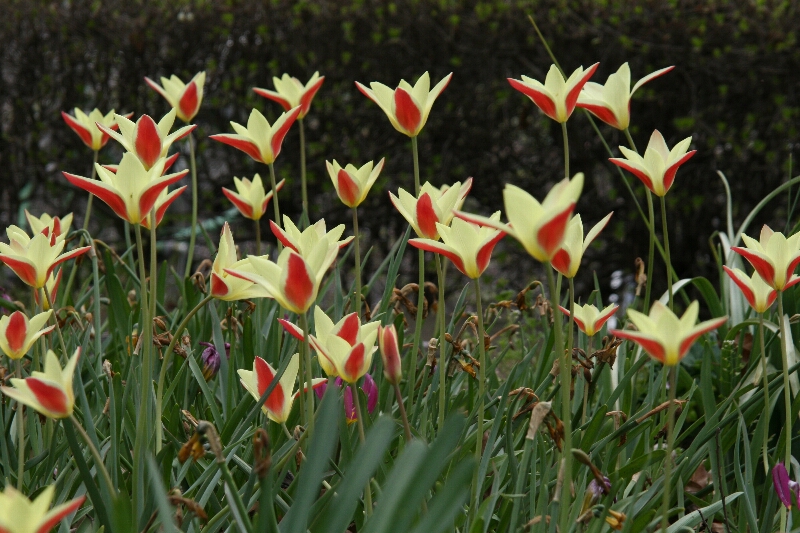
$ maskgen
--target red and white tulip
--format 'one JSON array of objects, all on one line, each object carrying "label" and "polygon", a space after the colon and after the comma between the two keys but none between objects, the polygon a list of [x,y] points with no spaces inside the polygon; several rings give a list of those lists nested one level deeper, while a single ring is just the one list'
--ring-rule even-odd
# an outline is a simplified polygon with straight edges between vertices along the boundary
[{"label": "red and white tulip", "polygon": [[279,103],[283,107],[285,111],[289,111],[294,108],[300,106],[300,111],[297,117],[299,119],[303,119],[309,111],[312,100],[323,83],[325,78],[324,76],[319,76],[319,72],[315,72],[307,83],[303,84],[298,78],[289,76],[286,72],[281,78],[273,77],[274,91],[261,88],[253,88],[254,92],[261,96]]},{"label": "red and white tulip", "polygon": [[[749,278],[741,269],[722,266],[725,271],[739,288],[750,306],[758,313],[764,313],[769,309],[776,299],[778,292],[764,281],[758,272],[754,272]],[[792,275],[786,287],[793,285],[800,282],[800,276]]]},{"label": "red and white tulip", "polygon": [[304,230],[299,230],[289,217],[284,214],[284,229],[281,229],[274,221],[270,220],[270,226],[275,237],[286,247],[304,256],[312,250],[320,240],[326,239],[335,244],[341,249],[348,245],[355,238],[352,236],[339,240],[345,228],[343,223],[327,231],[325,219],[321,219],[314,224],[309,226]]},{"label": "red and white tulip", "polygon": [[758,241],[746,235],[741,235],[746,247],[733,247],[732,249],[747,259],[766,284],[777,291],[783,291],[798,282],[800,278],[792,275],[800,260],[800,232],[787,238],[780,232],[774,232],[769,226],[763,225]]},{"label": "red and white tulip", "polygon": [[66,242],[63,238],[59,239],[54,232],[49,237],[42,233],[38,233],[31,238],[22,230],[14,225],[6,229],[10,244],[0,243],[0,260],[13,270],[23,282],[36,289],[41,289],[50,278],[53,271],[59,264],[89,251],[91,246],[81,247],[62,254]]},{"label": "red and white tulip", "polygon": [[236,248],[229,225],[225,221],[220,239],[216,258],[213,263],[210,278],[211,295],[218,299],[226,301],[233,301],[253,298],[270,297],[269,293],[261,286],[253,282],[228,274],[225,269],[233,269],[245,272],[255,273],[251,263],[247,258],[239,260],[237,257]]},{"label": "red and white tulip", "polygon": [[[116,121],[116,116],[113,108],[108,114],[104,115],[97,109],[92,110],[88,115],[76,107],[74,110],[74,117],[62,111],[62,118],[67,124],[81,139],[87,146],[94,151],[98,151],[105,146],[109,139],[109,135],[98,128],[97,124],[100,124],[109,129],[115,130],[119,127]],[[134,114],[130,113],[122,116],[128,118]]]},{"label": "red and white tulip", "polygon": [[0,531],[4,533],[48,533],[66,517],[77,510],[85,502],[86,495],[80,496],[72,500],[56,506],[48,510],[55,495],[56,489],[55,485],[46,486],[32,502],[26,496],[8,484],[0,495]]},{"label": "red and white tulip", "polygon": [[291,126],[299,115],[301,108],[298,106],[282,114],[271,126],[263,115],[257,110],[253,109],[248,120],[247,127],[231,121],[235,134],[219,134],[211,135],[210,138],[236,148],[244,152],[256,161],[266,164],[272,164],[280,153],[283,141]]},{"label": "red and white tulip", "polygon": [[340,200],[348,207],[355,208],[364,201],[383,168],[385,159],[382,158],[376,166],[371,161],[359,168],[349,163],[343,168],[335,159],[332,164],[326,160],[326,167]]},{"label": "red and white tulip", "polygon": [[58,216],[54,217],[44,212],[40,217],[36,217],[25,209],[25,215],[29,225],[33,234],[42,233],[49,237],[51,234],[55,234],[58,239],[64,239],[68,233],[73,220],[73,215],[71,212],[62,218]]},{"label": "red and white tulip", "polygon": [[378,330],[378,341],[383,363],[383,370],[385,378],[392,384],[399,384],[402,377],[402,368],[401,355],[397,331],[393,323],[388,326],[381,326]]},{"label": "red and white tulip", "polygon": [[11,359],[21,359],[41,336],[51,332],[55,326],[44,327],[52,314],[51,309],[28,319],[26,314],[20,311],[16,311],[10,315],[0,317],[0,349]]},{"label": "red and white tulip", "polygon": [[48,350],[44,362],[44,372],[33,371],[30,377],[24,379],[16,378],[11,379],[12,387],[1,387],[2,392],[7,396],[34,409],[43,415],[55,419],[66,418],[72,415],[74,406],[73,377],[81,350],[79,346],[62,370],[57,356],[52,350]]},{"label": "red and white tulip", "polygon": [[415,197],[403,189],[399,189],[397,197],[390,192],[390,199],[394,206],[409,223],[420,238],[438,240],[439,238],[437,223],[447,226],[452,221],[454,214],[463,204],[471,188],[473,178],[469,178],[463,183],[457,182],[451,186],[447,185],[437,188],[428,182],[424,183],[420,188],[419,198]]},{"label": "red and white tulip", "polygon": [[[600,332],[604,324],[612,317],[619,307],[617,304],[610,304],[600,311],[596,306],[589,304],[582,305],[576,304],[574,308],[574,321],[582,332],[589,337],[591,337]],[[559,305],[559,309],[566,315],[569,316],[569,310]]]},{"label": "red and white tulip", "polygon": [[[252,181],[247,178],[233,178],[236,192],[226,188],[222,188],[223,193],[234,205],[244,217],[253,220],[259,220],[265,213],[269,203],[276,191],[271,191],[266,194],[260,174],[256,173]],[[282,180],[276,184],[276,189],[279,193],[286,181]]]},{"label": "red and white tulip", "polygon": [[544,84],[526,76],[522,76],[522,80],[507,78],[512,87],[529,97],[543,113],[557,122],[562,123],[566,122],[573,112],[584,84],[591,78],[600,63],[596,63],[587,69],[579,67],[565,80],[563,75],[556,65],[551,66],[546,76]]},{"label": "red and white tulip", "polygon": [[187,85],[181,79],[174,75],[169,78],[161,77],[161,85],[145,76],[146,83],[164,97],[168,102],[176,111],[178,118],[187,123],[191,121],[199,110],[203,97],[203,91],[206,75],[204,71],[196,74]]},{"label": "red and white tulip", "polygon": [[682,140],[670,150],[660,132],[656,129],[651,136],[643,157],[637,153],[623,146],[618,147],[626,158],[612,158],[608,160],[629,171],[642,181],[646,187],[659,197],[665,196],[673,184],[678,168],[695,154],[695,150],[687,151],[692,141],[691,137]]},{"label": "red and white tulip", "polygon": [[610,213],[594,226],[584,238],[582,221],[579,214],[572,217],[566,228],[563,242],[561,247],[552,259],[552,265],[556,270],[567,278],[574,278],[578,271],[583,255],[588,247],[605,227],[613,214],[614,212]]}]

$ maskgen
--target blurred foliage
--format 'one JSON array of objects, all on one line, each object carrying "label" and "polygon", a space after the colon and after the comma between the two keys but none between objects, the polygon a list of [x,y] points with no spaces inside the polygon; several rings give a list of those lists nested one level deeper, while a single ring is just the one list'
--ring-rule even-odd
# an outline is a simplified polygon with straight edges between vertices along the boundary
[{"label": "blurred foliage", "polygon": [[[505,82],[507,77],[543,78],[551,62],[526,16],[532,13],[566,71],[600,61],[594,80],[601,82],[627,60],[635,80],[658,68],[676,64],[676,70],[639,90],[632,104],[633,137],[642,150],[654,128],[661,130],[670,146],[690,134],[699,153],[681,169],[669,199],[673,262],[680,276],[714,273],[707,236],[724,225],[725,191],[715,171],[722,170],[732,183],[735,223],[789,174],[790,154],[798,148],[798,17],[793,1],[649,1],[589,0],[499,1],[410,0],[220,1],[53,1],[5,0],[0,27],[0,112],[2,128],[0,140],[0,224],[16,223],[22,206],[83,214],[85,194],[68,188],[59,171],[88,175],[91,155],[62,121],[59,112],[96,107],[159,117],[167,111],[167,103],[144,84],[143,77],[178,75],[185,79],[204,68],[208,74],[205,100],[196,120],[203,219],[230,208],[218,190],[232,184],[232,177],[267,171],[236,150],[207,140],[209,134],[231,131],[228,120],[244,123],[253,106],[274,120],[279,107],[253,94],[251,87],[272,87],[271,77],[287,72],[305,81],[316,69],[327,78],[306,120],[313,217],[346,223],[350,215],[336,200],[323,160],[358,163],[387,157],[382,179],[361,210],[377,262],[406,225],[387,201],[385,188],[409,187],[413,180],[408,139],[393,130],[379,108],[362,97],[352,82],[380,81],[392,87],[402,78],[412,81],[427,69],[435,81],[453,70],[453,81],[437,102],[420,139],[422,177],[439,184],[476,177],[468,209],[489,212],[502,208],[502,184],[513,181],[540,197],[563,174],[560,128]],[[647,232],[594,130],[580,111],[569,122],[573,172],[584,171],[589,179],[577,210],[591,224],[613,208],[616,214],[602,244],[593,248],[578,285],[587,289],[594,269],[604,284],[614,269],[632,270],[635,257],[647,255]],[[300,212],[298,133],[294,127],[275,166],[280,176],[288,178],[281,203],[295,220]],[[121,239],[120,221],[101,205],[91,228],[101,239]],[[175,203],[164,231],[174,231],[188,224],[189,193]],[[514,244],[506,243],[502,257],[534,267]],[[101,153],[101,162],[116,162],[122,153],[112,141]],[[777,201],[763,216],[780,222],[789,212]],[[600,126],[611,147],[625,141],[617,131]],[[237,221],[237,241],[251,234],[252,226]]]}]

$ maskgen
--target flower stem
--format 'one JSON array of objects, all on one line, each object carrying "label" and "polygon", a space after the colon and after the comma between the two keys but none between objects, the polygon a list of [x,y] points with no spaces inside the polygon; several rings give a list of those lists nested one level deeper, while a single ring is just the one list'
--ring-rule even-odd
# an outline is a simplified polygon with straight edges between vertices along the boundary
[{"label": "flower stem", "polygon": [[[648,251],[647,272],[645,295],[642,312],[648,313],[651,294],[651,290],[654,256],[654,252],[656,241],[654,223],[654,210],[651,189],[645,188],[647,199],[649,215],[649,223],[648,228],[650,235],[650,239]],[[628,128],[627,127],[624,131],[630,148],[638,154],[638,150]]]},{"label": "flower stem", "polygon": [[[425,280],[424,271],[424,251],[420,249],[418,252],[418,291],[417,308],[414,337],[409,363],[407,400],[408,402],[407,412],[412,410],[414,399],[414,389],[416,382],[416,372],[418,352],[421,349],[420,344],[423,316],[424,301],[424,284]],[[420,183],[417,136],[411,137],[415,186],[415,196],[419,197]]]},{"label": "flower stem", "polygon": [[662,226],[665,254],[665,261],[667,269],[667,279],[669,306],[670,310],[673,310],[673,284],[672,280],[673,278],[669,244],[667,221],[666,206],[665,197],[661,195],[660,200],[661,204]]},{"label": "flower stem", "polygon": [[472,502],[470,506],[471,515],[477,512],[483,481],[478,479],[482,454],[483,440],[483,424],[485,405],[486,357],[485,344],[484,340],[485,332],[483,317],[481,292],[479,278],[475,278],[474,282],[476,297],[476,311],[478,322],[478,337],[476,340],[479,352],[478,411],[476,426],[475,468],[473,478],[473,487]]},{"label": "flower stem", "polygon": [[[92,205],[94,194],[89,194],[86,211],[82,228],[84,230],[88,230],[88,227],[91,215]],[[90,180],[95,180],[96,176],[96,170],[95,166],[98,162],[98,158],[99,150],[95,150],[91,170]]]},{"label": "flower stem", "polygon": [[562,132],[564,151],[564,164],[565,178],[569,179],[570,177],[569,149],[568,135],[567,130],[566,121],[561,123],[562,128]]},{"label": "flower stem", "polygon": [[304,333],[304,340],[302,350],[302,355],[306,369],[307,380],[306,389],[306,399],[305,403],[306,413],[306,427],[308,432],[313,432],[314,424],[314,405],[313,376],[310,351],[309,346],[309,333],[307,315],[307,311],[300,315],[301,328]]},{"label": "flower stem", "polygon": [[89,449],[92,456],[95,462],[96,470],[100,472],[110,495],[116,495],[116,490],[99,452],[88,435],[85,430],[72,413],[69,417],[72,423],[79,433]]},{"label": "flower stem", "polygon": [[260,219],[258,220],[254,220],[255,229],[256,243],[256,255],[261,256],[261,236]]},{"label": "flower stem", "polygon": [[437,317],[439,332],[439,390],[439,402],[438,425],[440,430],[444,427],[446,400],[446,341],[445,337],[446,333],[445,316],[445,278],[440,254],[436,254],[435,257],[438,279],[438,308]]},{"label": "flower stem", "polygon": [[[362,413],[360,403],[360,398],[358,392],[358,388],[356,383],[350,383],[352,397],[356,412],[357,422],[358,427],[360,444],[363,446],[365,443],[365,436]],[[364,498],[364,502],[365,512],[367,517],[371,516],[372,512],[372,499],[370,481],[368,480],[365,487]]]},{"label": "flower stem", "polygon": [[[140,490],[143,484],[145,450],[149,440],[149,431],[152,426],[153,414],[151,381],[153,371],[152,344],[152,317],[150,313],[145,262],[140,224],[135,224],[135,228],[140,282],[140,306],[141,318],[139,326],[139,335],[142,348],[141,362],[139,410],[137,423],[148,429],[144,431],[137,431],[134,442],[133,465],[133,509],[138,510],[144,502],[139,500],[144,496]],[[156,296],[150,295],[151,299]]]},{"label": "flower stem", "polygon": [[310,223],[308,208],[307,181],[306,164],[306,151],[305,144],[304,121],[301,117],[298,121],[299,126],[300,146],[301,178],[302,208],[303,215],[306,222]]},{"label": "flower stem", "polygon": [[[17,490],[22,492],[23,490],[25,454],[25,443],[24,414],[23,404],[17,402],[17,410],[15,415],[17,422],[18,452],[18,465],[17,486]],[[16,359],[16,376],[18,379],[22,379],[22,359]]]},{"label": "flower stem", "polygon": [[[585,380],[584,383],[583,410],[581,422],[581,425],[585,425],[587,416],[587,411],[588,399],[590,387],[590,382]],[[587,341],[587,346],[586,355],[587,359],[591,358],[593,349],[593,336],[588,336]]]},{"label": "flower stem", "polygon": [[355,291],[353,295],[352,306],[356,313],[360,316],[362,284],[361,283],[361,269],[360,246],[360,241],[357,210],[357,206],[352,208],[354,239],[355,269]]},{"label": "flower stem", "polygon": [[783,295],[783,291],[778,291],[778,309],[780,325],[781,339],[781,346],[783,369],[784,399],[785,415],[785,425],[784,430],[786,438],[784,464],[790,466],[792,457],[791,452],[792,428],[791,393],[789,378],[789,369],[787,348],[786,344],[789,334],[786,330],[786,325],[784,317]]},{"label": "flower stem", "polygon": [[667,450],[665,460],[665,472],[664,491],[662,501],[661,531],[666,531],[668,525],[669,507],[671,499],[672,454],[674,447],[675,434],[674,436],[675,415],[676,383],[677,366],[668,366],[669,378],[669,397],[667,427]]},{"label": "flower stem", "polygon": [[[197,176],[195,152],[193,133],[189,133],[188,140],[190,155],[190,167],[192,183],[192,215],[190,239],[184,277],[189,277],[191,271],[195,246],[197,225],[198,209],[198,193]],[[155,216],[151,218],[153,229],[155,226]]]},{"label": "flower stem", "polygon": [[400,412],[401,418],[403,423],[405,440],[407,444],[412,441],[412,436],[410,428],[406,411],[403,403],[402,396],[398,383],[394,383],[393,386],[398,404],[398,408]]},{"label": "flower stem", "polygon": [[52,315],[54,320],[56,332],[59,339],[60,345],[62,352],[62,358],[68,358],[67,350],[60,326],[59,326],[57,314],[55,307],[54,307],[50,292],[45,284],[42,288],[45,297],[48,304],[50,308],[53,312]]},{"label": "flower stem", "polygon": [[[770,407],[769,392],[769,387],[767,373],[767,363],[765,350],[764,331],[764,318],[763,313],[759,313],[759,336],[761,356],[762,376],[764,392],[764,414],[763,412],[765,427],[769,428]],[[768,443],[768,438],[764,438],[762,452],[763,462],[765,470],[765,474],[769,476]]]},{"label": "flower stem", "polygon": [[[274,163],[270,163],[269,165],[271,185],[273,193],[273,197],[272,200],[273,204],[274,214],[275,223],[280,227],[282,227],[280,216],[280,210],[279,205],[278,192],[276,182],[276,178],[274,168]],[[278,240],[278,251],[282,250],[282,244]]]}]

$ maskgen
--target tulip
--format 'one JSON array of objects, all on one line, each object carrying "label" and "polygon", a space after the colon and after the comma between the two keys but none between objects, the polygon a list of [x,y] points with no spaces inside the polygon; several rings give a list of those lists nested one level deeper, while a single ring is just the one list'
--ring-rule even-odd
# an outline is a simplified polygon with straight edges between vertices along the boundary
[{"label": "tulip", "polygon": [[378,341],[383,363],[383,370],[385,378],[394,385],[399,384],[402,374],[401,355],[396,327],[392,324],[386,327],[380,326],[378,329]]},{"label": "tulip", "polygon": [[652,306],[649,316],[630,308],[627,315],[638,330],[611,330],[610,333],[620,338],[631,340],[637,343],[652,357],[667,366],[677,365],[683,358],[693,343],[702,335],[721,326],[727,321],[727,317],[721,317],[709,320],[696,324],[698,315],[699,305],[697,301],[692,302],[686,310],[680,319],[671,310],[658,300]]},{"label": "tulip", "polygon": [[340,200],[347,206],[351,208],[355,208],[363,202],[382,170],[384,165],[385,158],[382,158],[375,167],[371,161],[359,168],[349,163],[343,169],[335,159],[332,163],[326,161],[326,167]]},{"label": "tulip", "polygon": [[164,97],[177,113],[177,117],[187,123],[191,121],[197,113],[203,98],[203,89],[206,75],[203,71],[196,74],[188,84],[184,84],[183,81],[173,74],[169,79],[161,76],[161,85],[159,85],[148,77],[145,78],[146,83]]},{"label": "tulip", "polygon": [[[751,307],[758,313],[763,313],[767,311],[777,298],[777,291],[769,285],[763,280],[758,272],[754,272],[749,278],[741,269],[722,266],[725,271],[739,288]],[[792,275],[786,286],[788,287],[795,284],[800,281],[800,276]]]},{"label": "tulip", "polygon": [[800,260],[800,232],[787,238],[780,232],[774,232],[769,226],[763,225],[758,241],[743,234],[742,239],[747,247],[732,247],[732,249],[747,259],[766,284],[777,291],[783,291],[798,282],[800,278],[792,275]]},{"label": "tulip", "polygon": [[93,194],[108,205],[117,215],[132,224],[140,224],[147,217],[162,193],[167,187],[183,178],[189,171],[185,170],[172,174],[162,175],[166,159],[160,159],[152,166],[148,168],[133,154],[129,152],[124,154],[116,174],[99,165],[95,167],[99,176],[99,180],[90,180],[84,177],[62,172],[69,182]]},{"label": "tulip", "polygon": [[592,82],[587,82],[581,91],[577,101],[577,107],[586,109],[602,121],[619,130],[624,130],[629,127],[630,119],[630,102],[633,95],[641,86],[650,81],[671,71],[675,66],[667,67],[654,72],[639,80],[631,90],[630,86],[631,80],[630,68],[627,62],[620,67],[616,73],[610,75],[604,85]]},{"label": "tulip", "polygon": [[8,484],[4,490],[0,495],[0,531],[7,533],[48,533],[68,515],[77,510],[83,503],[86,496],[80,496],[68,502],[56,506],[47,511],[55,495],[55,485],[49,485],[32,501]]},{"label": "tulip", "polygon": [[412,138],[417,136],[425,125],[434,102],[453,77],[451,72],[430,91],[430,76],[426,71],[413,87],[405,80],[401,80],[397,88],[393,90],[387,86],[377,82],[370,83],[370,89],[356,81],[357,88],[383,110],[396,130]]},{"label": "tulip", "polygon": [[274,222],[270,220],[270,225],[273,233],[280,242],[286,247],[305,257],[316,245],[320,241],[325,239],[334,244],[340,249],[345,248],[353,239],[353,235],[342,240],[338,240],[341,236],[344,230],[344,225],[340,224],[327,232],[325,220],[321,219],[314,224],[301,231],[297,228],[288,216],[284,216],[284,229],[282,229]]},{"label": "tulip", "polygon": [[613,214],[612,211],[592,228],[584,239],[583,232],[583,225],[580,215],[575,215],[567,225],[561,247],[552,259],[552,265],[556,270],[567,278],[574,278],[578,271],[583,255],[588,247],[591,243],[605,227]]},{"label": "tulip", "polygon": [[[221,357],[214,344],[207,342],[199,342],[198,344],[205,346],[203,352],[201,353],[202,371],[205,381],[208,381],[214,377],[219,371],[221,364]],[[225,348],[226,356],[229,360],[230,354],[230,343],[225,343]]]},{"label": "tulip", "polygon": [[284,113],[271,125],[263,115],[256,109],[252,110],[246,127],[234,122],[230,123],[237,134],[221,134],[211,135],[210,138],[234,147],[244,152],[256,161],[268,164],[273,164],[281,150],[282,143],[291,126],[299,115],[301,108],[298,106]]},{"label": "tulip", "polygon": [[[266,193],[260,176],[257,172],[252,181],[246,178],[241,178],[234,177],[234,183],[237,193],[227,188],[222,188],[223,193],[234,205],[242,215],[246,218],[257,221],[265,214],[267,207],[275,192],[271,190],[269,193]],[[276,187],[277,191],[281,190],[285,184],[285,180],[281,180]]]},{"label": "tulip", "polygon": [[582,66],[577,68],[566,81],[563,75],[555,65],[551,65],[544,84],[526,76],[522,76],[522,80],[507,78],[512,87],[529,97],[541,111],[554,120],[560,123],[566,122],[573,112],[582,88],[598,67],[599,63],[596,63],[584,71]]},{"label": "tulip", "polygon": [[312,100],[323,83],[325,78],[324,76],[320,77],[316,71],[304,86],[296,77],[291,77],[285,72],[281,78],[273,77],[273,83],[276,91],[259,88],[253,88],[254,92],[261,96],[279,103],[283,107],[285,111],[289,111],[296,107],[300,106],[300,111],[297,118],[302,120],[306,116],[309,111]]},{"label": "tulip", "polygon": [[[61,280],[62,279],[63,269],[59,268],[58,271],[51,272],[44,287],[47,294],[49,294],[54,303],[56,302]],[[34,291],[34,296],[35,304],[46,311],[50,309],[47,299],[40,296],[40,291]]]},{"label": "tulip", "polygon": [[0,260],[13,270],[22,281],[36,289],[42,288],[49,279],[56,266],[65,261],[71,259],[89,251],[90,246],[78,248],[62,254],[65,243],[65,239],[58,239],[54,232],[49,237],[41,233],[35,235],[31,238],[22,230],[14,225],[6,229],[10,244],[0,243]]},{"label": "tulip", "polygon": [[[156,228],[161,223],[167,209],[185,190],[189,186],[182,186],[170,192],[165,188],[160,192],[153,207],[155,210]],[[148,212],[146,216],[141,220],[141,225],[149,230],[151,229],[151,214]]]},{"label": "tulip", "polygon": [[[475,279],[481,276],[488,266],[492,252],[496,244],[505,236],[504,232],[493,227],[482,226],[460,219],[454,219],[451,227],[437,222],[436,229],[443,242],[430,239],[409,239],[409,244],[420,249],[441,254],[451,260],[458,270],[471,279]],[[499,223],[500,215],[499,211],[490,216],[490,220]]]},{"label": "tulip", "polygon": [[285,248],[278,257],[277,264],[264,257],[252,256],[248,258],[252,268],[252,272],[243,269],[225,268],[224,271],[236,277],[253,282],[264,288],[286,310],[300,314],[308,310],[315,301],[323,277],[335,259],[338,251],[337,245],[326,238],[318,241],[314,247],[305,255],[301,255],[289,248]]},{"label": "tulip", "polygon": [[74,405],[73,376],[81,350],[79,346],[62,370],[57,355],[51,350],[47,351],[44,364],[44,372],[33,371],[31,377],[23,379],[17,378],[11,378],[12,387],[0,387],[3,393],[13,399],[36,410],[43,415],[55,419],[66,418],[72,415]]},{"label": "tulip", "polygon": [[[75,108],[74,113],[74,117],[62,111],[62,118],[67,124],[81,139],[87,146],[94,151],[98,151],[105,146],[109,139],[109,135],[98,128],[97,124],[100,124],[109,129],[114,130],[119,128],[116,119],[116,115],[113,108],[108,114],[104,115],[96,108],[87,115],[79,109]],[[130,113],[122,116],[128,118],[134,114]]]},{"label": "tulip", "polygon": [[409,223],[419,237],[434,240],[439,240],[437,224],[449,225],[453,218],[455,213],[463,204],[472,184],[472,178],[468,178],[464,183],[458,182],[451,186],[445,185],[438,189],[428,182],[424,183],[420,189],[420,193],[417,199],[403,189],[399,189],[397,197],[390,192],[390,198],[394,206]]},{"label": "tulip", "polygon": [[214,298],[225,301],[232,301],[255,298],[271,297],[269,293],[262,287],[254,282],[231,275],[225,269],[233,269],[254,274],[255,272],[249,258],[237,260],[236,247],[229,224],[225,221],[221,234],[217,254],[212,266],[210,282],[211,294]]},{"label": "tulip", "polygon": [[[263,412],[273,421],[279,423],[285,423],[290,414],[294,399],[301,392],[293,393],[299,367],[299,354],[295,353],[291,358],[287,367],[278,383],[268,397],[262,407]],[[251,395],[258,401],[274,380],[276,373],[275,369],[260,357],[256,356],[254,361],[253,372],[242,369],[237,370],[240,377],[240,382]],[[324,378],[313,379],[312,388],[316,388],[327,382]]]},{"label": "tulip", "polygon": [[64,218],[57,217],[53,217],[44,212],[40,217],[36,217],[25,209],[25,215],[29,225],[33,234],[42,233],[48,237],[52,234],[55,234],[57,239],[64,239],[68,233],[73,219],[72,213],[67,214]]},{"label": "tulip", "polygon": [[148,115],[142,115],[135,123],[120,115],[115,115],[120,131],[116,132],[98,123],[100,129],[120,143],[126,151],[132,153],[139,159],[146,170],[150,170],[160,159],[166,157],[167,152],[172,143],[187,136],[195,129],[195,125],[187,125],[170,134],[176,115],[176,111],[174,108],[157,123]]},{"label": "tulip", "polygon": [[9,316],[0,317],[0,349],[11,359],[21,359],[41,336],[51,332],[55,326],[44,327],[53,312],[49,310],[34,316],[30,320],[22,311],[16,311]]},{"label": "tulip", "polygon": [[676,144],[670,151],[660,131],[654,130],[643,157],[632,150],[622,146],[618,147],[626,158],[612,158],[608,160],[629,171],[642,181],[646,187],[659,197],[665,196],[673,184],[678,168],[694,155],[696,151],[687,151],[693,138],[689,137]]},{"label": "tulip", "polygon": [[[589,337],[591,337],[600,332],[603,326],[614,314],[617,310],[619,306],[615,304],[611,304],[607,306],[602,310],[598,310],[594,305],[588,304],[575,306],[573,319],[583,333]],[[565,315],[570,316],[569,310],[559,305],[559,308]]]},{"label": "tulip", "polygon": [[583,173],[578,173],[571,180],[563,179],[550,190],[541,204],[524,190],[508,183],[503,192],[506,213],[509,223],[503,224],[489,218],[456,211],[456,216],[468,221],[503,231],[519,241],[530,255],[541,262],[551,261],[561,247],[567,225],[581,191],[584,178]]},{"label": "tulip", "polygon": [[[367,411],[371,414],[375,411],[378,399],[378,389],[373,379],[369,373],[365,373],[364,380],[361,389],[367,397]],[[345,412],[348,423],[352,423],[358,420],[357,410],[355,404],[352,387],[346,387],[343,394]],[[337,385],[342,382],[341,378],[337,378]]]},{"label": "tulip", "polygon": [[783,505],[788,509],[792,509],[793,503],[792,493],[799,509],[800,507],[800,484],[790,479],[788,472],[783,462],[779,462],[772,469],[773,484],[775,491]]}]

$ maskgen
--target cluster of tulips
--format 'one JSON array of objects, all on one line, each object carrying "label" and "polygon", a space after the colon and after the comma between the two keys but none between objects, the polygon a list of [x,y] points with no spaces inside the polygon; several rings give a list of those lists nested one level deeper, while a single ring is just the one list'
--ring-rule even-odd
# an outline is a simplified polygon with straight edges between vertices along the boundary
[{"label": "cluster of tulips", "polygon": [[[178,327],[160,365],[150,326],[156,315],[156,231],[168,208],[188,186],[169,189],[191,172],[193,201],[192,228],[185,274],[192,268],[197,221],[197,182],[192,121],[201,107],[205,74],[201,72],[186,84],[175,76],[146,82],[166,99],[173,109],[158,122],[144,114],[133,123],[131,115],[73,112],[62,117],[95,154],[90,178],[64,172],[69,183],[91,193],[78,248],[64,252],[72,217],[28,216],[31,234],[15,226],[7,228],[8,244],[0,243],[0,259],[32,288],[38,313],[29,317],[20,310],[0,320],[0,349],[18,364],[11,387],[2,387],[3,394],[53,419],[71,419],[64,430],[81,429],[72,412],[75,404],[72,381],[81,349],[67,360],[65,343],[46,352],[42,372],[34,365],[26,378],[20,362],[42,336],[60,328],[53,311],[64,262],[94,249],[87,232],[93,195],[134,228],[137,249],[142,363],[138,399],[140,422],[157,430],[137,443],[132,475],[141,475],[147,451],[162,448],[161,403],[174,345],[192,316],[211,300],[232,301],[270,297],[294,317],[277,319],[299,346],[281,375],[267,358],[255,357],[252,370],[237,369],[241,382],[270,420],[285,427],[296,398],[300,402],[305,432],[313,432],[317,392],[330,384],[345,385],[346,417],[358,423],[360,439],[365,441],[358,384],[374,409],[371,372],[374,352],[380,350],[384,375],[394,388],[406,440],[415,438],[406,416],[400,385],[403,375],[414,385],[421,342],[424,291],[418,290],[417,318],[411,346],[404,357],[392,320],[363,321],[358,211],[384,166],[384,160],[359,165],[325,162],[340,201],[353,211],[353,236],[344,238],[344,224],[328,230],[324,220],[308,221],[303,120],[325,79],[315,73],[306,84],[286,74],[274,80],[274,90],[254,89],[256,93],[280,104],[284,111],[272,124],[254,108],[245,126],[232,122],[233,132],[210,137],[240,150],[269,168],[269,192],[260,175],[234,180],[234,188],[222,191],[244,217],[255,222],[257,253],[240,259],[229,224],[225,222],[211,270],[207,295]],[[440,356],[440,390],[445,390],[445,282],[442,256],[474,282],[479,362],[477,434],[483,436],[486,360],[480,278],[488,266],[494,246],[508,234],[546,268],[551,302],[560,303],[562,278],[569,281],[568,307],[559,307],[570,320],[565,337],[560,313],[553,316],[554,350],[559,362],[562,419],[564,426],[562,477],[570,480],[572,469],[572,355],[574,323],[587,338],[590,354],[592,341],[618,306],[576,305],[573,283],[585,251],[610,220],[610,213],[585,233],[581,216],[573,213],[584,183],[583,174],[570,175],[567,124],[577,106],[624,133],[630,145],[618,147],[624,157],[609,160],[637,177],[646,187],[650,241],[647,283],[642,310],[628,309],[628,324],[610,333],[638,344],[646,353],[670,368],[668,454],[674,445],[675,368],[698,337],[725,324],[726,316],[698,323],[699,302],[691,302],[679,318],[673,311],[673,290],[664,198],[672,186],[679,167],[692,157],[690,137],[669,148],[659,130],[653,132],[643,156],[638,152],[629,131],[631,96],[644,84],[670,71],[672,66],[647,75],[632,87],[629,67],[625,63],[603,85],[589,81],[598,64],[566,76],[553,64],[543,83],[527,77],[509,83],[532,100],[543,113],[563,126],[565,175],[540,201],[524,189],[508,183],[503,191],[505,223],[499,211],[487,217],[461,211],[473,178],[440,187],[420,182],[417,142],[435,102],[452,78],[448,75],[433,87],[427,72],[413,86],[403,80],[395,90],[377,82],[356,87],[383,110],[394,128],[411,139],[415,181],[413,193],[403,189],[389,195],[392,204],[405,217],[416,236],[407,242],[419,250],[419,288],[424,286],[424,252],[434,252],[439,284],[437,315]],[[793,272],[800,260],[800,233],[787,238],[765,226],[758,241],[743,235],[746,247],[733,247],[756,269],[752,277],[737,269],[725,269],[761,317],[776,299],[783,317],[781,293],[800,280]],[[0,531],[45,532],[81,505],[82,497],[47,510],[55,492],[50,486],[31,504],[23,495],[25,435],[22,417],[17,416],[20,455],[18,485],[0,494]],[[284,181],[276,182],[274,165],[288,131],[296,121],[300,126],[303,215],[298,224],[280,213],[278,196]],[[317,303],[321,285],[342,248],[354,246],[355,288],[351,295],[351,314],[331,318]],[[668,293],[649,307],[655,247],[662,250],[667,268]],[[278,242],[274,257],[262,255],[260,225],[271,201],[275,214],[269,225]],[[170,146],[186,137],[190,151],[190,169],[169,173],[177,155],[169,155]],[[99,165],[96,154],[112,138],[126,150],[118,165]],[[661,199],[663,242],[656,238],[653,194]],[[571,493],[562,488],[560,524],[565,532]],[[667,459],[662,530],[666,530],[671,461]],[[141,227],[150,231],[149,287]],[[480,504],[480,484],[474,483],[469,513]],[[445,395],[439,394],[439,428],[445,418]],[[97,471],[104,471],[101,455],[93,449]],[[615,513],[608,523],[619,527],[624,517]],[[480,464],[482,439],[476,439],[475,455]],[[187,124],[171,133],[176,117]],[[366,484],[365,499],[371,507],[370,484]],[[313,333],[307,318],[313,307]],[[784,380],[788,378],[784,343]]]}]

